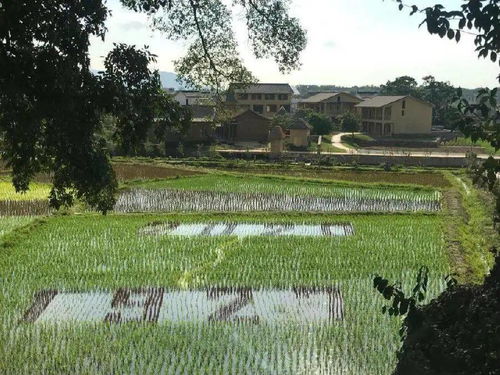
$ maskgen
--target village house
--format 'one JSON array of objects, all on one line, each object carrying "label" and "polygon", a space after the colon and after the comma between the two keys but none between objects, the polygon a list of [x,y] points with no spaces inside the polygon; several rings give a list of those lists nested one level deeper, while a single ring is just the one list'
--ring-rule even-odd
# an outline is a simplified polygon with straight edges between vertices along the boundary
[{"label": "village house", "polygon": [[298,109],[309,109],[319,113],[321,113],[331,118],[332,120],[341,115],[347,112],[354,112],[356,105],[362,102],[362,100],[356,96],[345,92],[331,92],[327,93],[318,93],[298,102]]},{"label": "village house", "polygon": [[405,134],[427,134],[431,133],[433,104],[424,101],[408,95],[406,96],[377,96],[366,100],[355,106],[361,117],[361,131],[373,136],[387,136]]},{"label": "village house", "polygon": [[249,85],[231,84],[226,100],[226,104],[229,108],[242,109],[249,109],[256,113],[271,119],[282,106],[287,112],[291,112],[291,104],[294,91],[289,84],[259,83]]},{"label": "village house", "polygon": [[271,127],[271,120],[268,118],[250,109],[244,109],[236,113],[232,118],[232,120],[220,125],[217,129],[217,138],[231,143],[240,142],[257,142],[264,143],[268,140],[269,131]]},{"label": "village house", "polygon": [[214,138],[214,128],[215,108],[211,106],[193,105],[195,106],[191,106],[192,115],[191,124],[187,132],[186,136],[186,140],[192,142],[197,142],[204,143],[212,141]]},{"label": "village house", "polygon": [[215,138],[215,126],[214,122],[215,116],[215,107],[213,106],[190,105],[191,115],[191,122],[188,129],[186,130],[185,134],[181,134],[178,130],[169,128],[166,133],[166,138],[169,143],[187,142],[188,143],[207,143],[212,142]]}]

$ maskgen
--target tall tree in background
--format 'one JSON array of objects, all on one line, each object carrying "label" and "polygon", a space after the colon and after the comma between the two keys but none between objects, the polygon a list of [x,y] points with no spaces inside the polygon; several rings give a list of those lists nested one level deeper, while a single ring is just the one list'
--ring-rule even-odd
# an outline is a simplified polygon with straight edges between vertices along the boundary
[{"label": "tall tree in background", "polygon": [[408,76],[402,76],[397,78],[393,81],[388,81],[385,85],[381,85],[381,89],[380,94],[383,95],[399,96],[402,95],[411,95],[415,97],[420,98],[421,94],[418,88],[418,84],[416,80],[412,77]]},{"label": "tall tree in background", "polygon": [[101,102],[105,107],[108,113],[114,114],[116,121],[115,131],[113,135],[114,139],[121,147],[123,153],[127,155],[135,155],[139,153],[148,132],[154,123],[154,132],[162,137],[168,128],[180,128],[184,130],[188,127],[191,119],[189,108],[181,106],[166,93],[162,89],[158,70],[151,71],[148,66],[156,61],[156,57],[146,49],[140,50],[133,46],[118,43],[107,56],[104,63],[105,70],[102,74],[103,93]]},{"label": "tall tree in background", "polygon": [[241,62],[232,26],[232,14],[242,10],[247,26],[250,46],[256,58],[273,58],[281,72],[287,72],[300,66],[299,57],[306,44],[306,36],[297,19],[288,15],[288,0],[232,0],[231,7],[223,0],[120,0],[129,9],[148,14],[152,20],[152,27],[163,32],[171,40],[185,40],[190,42],[186,55],[175,63],[176,71],[187,85],[200,88],[207,87],[215,91],[225,88],[232,82],[251,82],[254,78]]},{"label": "tall tree in background", "polygon": [[447,128],[452,128],[454,125],[453,121],[457,119],[458,111],[457,106],[453,103],[456,98],[456,88],[454,87],[448,82],[437,81],[433,76],[423,77],[423,84],[420,89],[421,93],[421,98],[433,104],[434,105],[433,116],[433,124],[445,126]]},{"label": "tall tree in background", "polygon": [[[157,131],[161,134],[167,124],[184,123],[185,115],[163,95],[157,93],[158,76],[147,67],[153,55],[118,45],[106,61],[106,72],[101,76],[90,73],[89,38],[93,36],[105,39],[105,23],[109,14],[102,0],[30,0],[30,1],[0,1],[0,141],[2,145],[2,157],[12,169],[12,180],[17,191],[26,191],[35,175],[40,172],[52,173],[53,186],[50,196],[51,206],[71,205],[76,197],[104,213],[113,207],[116,182],[104,141],[101,136],[101,118],[110,111],[118,120],[115,135],[127,150],[133,152],[138,141],[142,139],[156,112],[161,113]],[[165,32],[168,38],[192,40],[186,55],[175,65],[184,81],[196,86],[207,86],[217,91],[231,81],[250,81],[254,78],[241,63],[231,27],[231,9],[219,0],[122,0],[123,4],[131,9],[148,13],[153,20],[153,26]],[[306,43],[305,34],[295,18],[288,16],[286,0],[235,0],[234,4],[244,11],[254,54],[258,57],[272,57],[283,72],[299,66],[299,55]],[[152,101],[141,99],[142,93]]]},{"label": "tall tree in background", "polygon": [[[468,0],[463,2],[459,9],[447,10],[440,4],[421,9],[416,5],[405,4],[402,0],[396,0],[400,10],[411,9],[410,15],[419,14],[425,14],[425,18],[420,25],[426,25],[429,33],[433,34],[460,42],[462,33],[474,34],[474,41],[479,58],[488,58],[494,63],[500,64],[500,0]],[[481,140],[489,142],[496,150],[500,149],[500,113],[497,98],[497,88],[490,89],[484,88],[479,91],[476,103],[469,103],[466,99],[460,98],[458,105],[460,115],[455,120],[455,126],[474,141]],[[500,222],[500,192],[497,188],[497,175],[500,171],[500,161],[491,157],[483,162],[477,162],[475,168],[475,181],[490,189],[497,197],[495,220]],[[458,97],[462,96],[461,90],[458,90]],[[497,79],[500,83],[500,73]]]}]

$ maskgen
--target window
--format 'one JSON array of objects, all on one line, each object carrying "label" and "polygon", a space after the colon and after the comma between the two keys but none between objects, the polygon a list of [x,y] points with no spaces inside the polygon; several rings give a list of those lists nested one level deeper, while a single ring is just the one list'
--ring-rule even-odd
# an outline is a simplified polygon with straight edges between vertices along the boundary
[{"label": "window", "polygon": [[341,98],[339,95],[337,98],[337,102],[340,103],[341,102]]},{"label": "window", "polygon": [[248,98],[248,94],[244,93],[240,94],[239,93],[238,98],[241,100],[247,100]]},{"label": "window", "polygon": [[260,114],[263,114],[263,109],[264,111],[263,105],[253,105],[253,111]]},{"label": "window", "polygon": [[275,94],[265,94],[265,99],[268,100],[275,100]]},{"label": "window", "polygon": [[404,117],[405,115],[405,110],[402,110],[401,112],[401,116]]},{"label": "window", "polygon": [[288,100],[288,94],[279,94],[278,97],[279,100]]},{"label": "window", "polygon": [[386,120],[390,120],[391,118],[391,113],[392,115],[391,111],[392,113],[391,107],[386,107],[384,110],[384,119]]},{"label": "window", "polygon": [[261,100],[262,98],[262,94],[252,94],[251,96],[252,100]]},{"label": "window", "polygon": [[267,112],[271,112],[273,113],[277,111],[277,106],[275,105],[271,105],[267,106]]},{"label": "window", "polygon": [[402,102],[402,109],[405,109],[406,107],[406,102],[404,99]]}]

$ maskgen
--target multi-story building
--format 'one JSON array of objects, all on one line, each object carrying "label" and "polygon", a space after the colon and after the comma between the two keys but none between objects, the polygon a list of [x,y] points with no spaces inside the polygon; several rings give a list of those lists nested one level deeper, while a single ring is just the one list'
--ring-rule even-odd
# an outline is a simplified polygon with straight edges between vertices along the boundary
[{"label": "multi-story building", "polygon": [[363,101],[355,95],[343,92],[330,92],[328,93],[317,93],[305,99],[300,100],[298,104],[298,109],[309,109],[323,114],[333,119],[347,112],[351,112],[355,111],[355,106]]},{"label": "multi-story building", "polygon": [[357,105],[356,107],[361,117],[361,131],[374,136],[386,136],[402,134],[427,134],[431,132],[433,104],[408,95],[406,96],[377,96],[364,101]]},{"label": "multi-story building", "polygon": [[287,112],[291,112],[291,103],[293,94],[293,90],[289,84],[261,83],[248,85],[231,84],[226,100],[226,106],[238,109],[249,109],[268,118],[272,117],[283,107]]}]

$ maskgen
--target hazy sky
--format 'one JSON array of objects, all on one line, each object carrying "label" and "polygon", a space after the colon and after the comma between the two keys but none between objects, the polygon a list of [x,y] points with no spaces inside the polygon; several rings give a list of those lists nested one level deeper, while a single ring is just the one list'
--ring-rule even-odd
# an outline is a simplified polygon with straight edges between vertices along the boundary
[{"label": "hazy sky", "polygon": [[[240,52],[248,68],[263,82],[287,82],[293,84],[329,84],[350,86],[369,84],[378,85],[402,75],[410,75],[419,80],[426,75],[433,74],[437,79],[448,81],[455,85],[470,88],[485,86],[497,86],[498,65],[488,60],[478,60],[471,35],[463,34],[460,43],[429,35],[423,25],[419,30],[418,25],[422,19],[421,15],[408,16],[408,11],[399,12],[396,3],[390,0],[292,0],[290,7],[290,13],[299,18],[303,27],[307,30],[308,44],[301,57],[302,67],[288,75],[281,75],[272,60],[256,60],[251,54],[244,24],[236,19],[234,24],[240,47]],[[124,9],[117,0],[108,0],[108,6],[113,12],[107,22],[108,32],[104,43],[98,39],[91,39],[92,68],[102,69],[103,56],[112,48],[112,42],[123,42],[140,46],[149,45],[151,51],[158,55],[157,69],[174,72],[172,61],[182,56],[186,47],[185,43],[168,41],[161,33],[150,31],[147,17]],[[421,6],[438,3],[455,8],[463,1],[457,0],[414,0]]]}]

